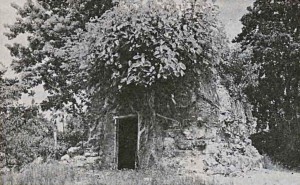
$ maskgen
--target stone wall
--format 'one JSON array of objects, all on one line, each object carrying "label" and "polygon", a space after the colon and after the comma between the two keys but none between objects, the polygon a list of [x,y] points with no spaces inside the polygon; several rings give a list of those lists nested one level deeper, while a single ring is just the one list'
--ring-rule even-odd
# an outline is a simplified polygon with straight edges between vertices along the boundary
[{"label": "stone wall", "polygon": [[[156,142],[159,143],[156,151],[157,155],[156,163],[155,167],[175,170],[179,173],[196,173],[219,174],[234,174],[261,167],[261,157],[256,149],[252,146],[249,137],[255,130],[255,120],[251,113],[251,107],[248,103],[230,96],[226,89],[217,81],[214,84],[210,83],[203,83],[199,92],[193,99],[195,106],[190,112],[191,117],[186,123],[165,129],[156,135]],[[113,118],[111,114],[105,118],[99,125],[97,129],[98,130],[88,142],[84,143],[85,150],[81,156],[85,157],[77,157],[79,161],[91,161],[88,155],[92,154],[99,167],[109,169],[116,169],[115,147],[116,143],[116,132]],[[140,152],[140,159],[149,154]]]},{"label": "stone wall", "polygon": [[177,169],[181,173],[196,173],[219,174],[234,174],[244,172],[252,169],[261,167],[261,157],[258,152],[251,144],[249,136],[255,132],[255,120],[251,113],[251,106],[245,102],[240,101],[230,97],[227,91],[222,85],[218,84],[215,88],[211,86],[205,89],[199,90],[203,97],[202,100],[198,100],[195,112],[196,120],[190,124],[187,128],[176,130],[166,130],[164,140],[163,138],[164,150],[161,165],[167,168]]}]

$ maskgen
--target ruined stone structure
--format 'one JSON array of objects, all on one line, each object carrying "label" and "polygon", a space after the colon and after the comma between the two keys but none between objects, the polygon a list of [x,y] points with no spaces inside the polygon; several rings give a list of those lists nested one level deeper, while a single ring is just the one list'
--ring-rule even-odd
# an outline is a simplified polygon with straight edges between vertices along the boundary
[{"label": "ruined stone structure", "polygon": [[[147,126],[147,119],[135,112],[131,112],[125,108],[109,112],[101,119],[95,128],[91,130],[90,140],[83,144],[84,151],[84,155],[93,153],[93,157],[97,157],[100,168],[119,169],[127,168],[132,169],[147,168],[176,169],[178,173],[191,173],[226,174],[246,171],[260,166],[261,157],[257,151],[251,144],[249,137],[255,130],[255,120],[252,115],[250,105],[242,99],[238,99],[235,97],[230,97],[229,93],[221,83],[221,79],[217,73],[213,79],[200,79],[200,87],[191,101],[193,106],[189,111],[189,118],[180,122],[172,118],[162,115],[156,114],[154,119],[157,127],[151,134]],[[186,1],[178,1],[178,9],[180,4]],[[81,158],[80,161],[84,161],[87,159]]]},{"label": "ruined stone structure", "polygon": [[[202,83],[201,88],[199,91],[200,99],[195,100],[195,105],[191,112],[191,118],[183,123],[179,123],[174,120],[170,120],[171,125],[165,128],[160,127],[155,135],[146,134],[145,128],[141,127],[143,120],[140,120],[139,116],[134,114],[118,115],[114,113],[109,114],[95,129],[89,141],[83,144],[84,148],[83,156],[91,157],[88,154],[93,154],[89,161],[95,161],[100,168],[119,169],[128,168],[132,169],[147,168],[152,167],[162,169],[175,169],[179,173],[192,173],[223,174],[238,173],[261,167],[261,157],[257,151],[251,144],[250,135],[255,132],[255,119],[252,117],[250,105],[247,103],[230,96],[224,86],[220,84],[220,80],[216,80],[217,82]],[[150,151],[147,143],[150,140],[156,144],[156,151]],[[81,166],[84,165],[85,158],[80,158]],[[149,156],[154,152],[156,155]]]}]

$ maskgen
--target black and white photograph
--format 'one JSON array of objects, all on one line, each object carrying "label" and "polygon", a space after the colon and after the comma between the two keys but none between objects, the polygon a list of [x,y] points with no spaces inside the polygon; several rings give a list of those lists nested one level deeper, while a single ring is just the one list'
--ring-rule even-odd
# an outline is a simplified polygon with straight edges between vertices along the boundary
[{"label": "black and white photograph", "polygon": [[0,0],[0,185],[300,185],[300,0]]}]

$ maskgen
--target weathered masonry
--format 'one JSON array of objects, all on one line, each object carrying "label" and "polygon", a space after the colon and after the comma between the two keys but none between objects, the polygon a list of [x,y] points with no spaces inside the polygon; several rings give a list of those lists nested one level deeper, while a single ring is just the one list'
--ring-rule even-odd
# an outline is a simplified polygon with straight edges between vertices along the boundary
[{"label": "weathered masonry", "polygon": [[[173,121],[164,119],[162,115],[156,115],[156,120],[159,127],[153,133],[149,133],[145,125],[145,120],[140,115],[128,113],[118,115],[117,113],[109,113],[99,124],[92,132],[91,138],[84,145],[85,153],[97,153],[98,160],[97,165],[102,168],[111,169],[141,169],[146,168],[171,169],[176,169],[180,173],[218,173],[225,174],[245,171],[260,167],[261,157],[255,148],[251,145],[250,134],[255,133],[255,120],[251,114],[251,108],[249,104],[230,96],[226,89],[220,83],[212,84],[203,84],[199,92],[202,98],[195,101],[194,106],[191,111],[191,119],[179,124]],[[163,126],[166,122],[168,122],[167,127]]]}]

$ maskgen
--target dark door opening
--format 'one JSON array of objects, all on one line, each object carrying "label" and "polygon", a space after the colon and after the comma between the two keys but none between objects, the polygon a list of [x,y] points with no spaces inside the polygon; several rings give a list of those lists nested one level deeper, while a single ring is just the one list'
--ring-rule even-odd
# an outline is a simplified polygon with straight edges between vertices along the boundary
[{"label": "dark door opening", "polygon": [[136,165],[137,146],[138,128],[138,121],[137,117],[128,117],[126,118],[118,119],[117,124],[117,134],[118,160],[117,158],[118,164],[118,169],[135,169]]}]

